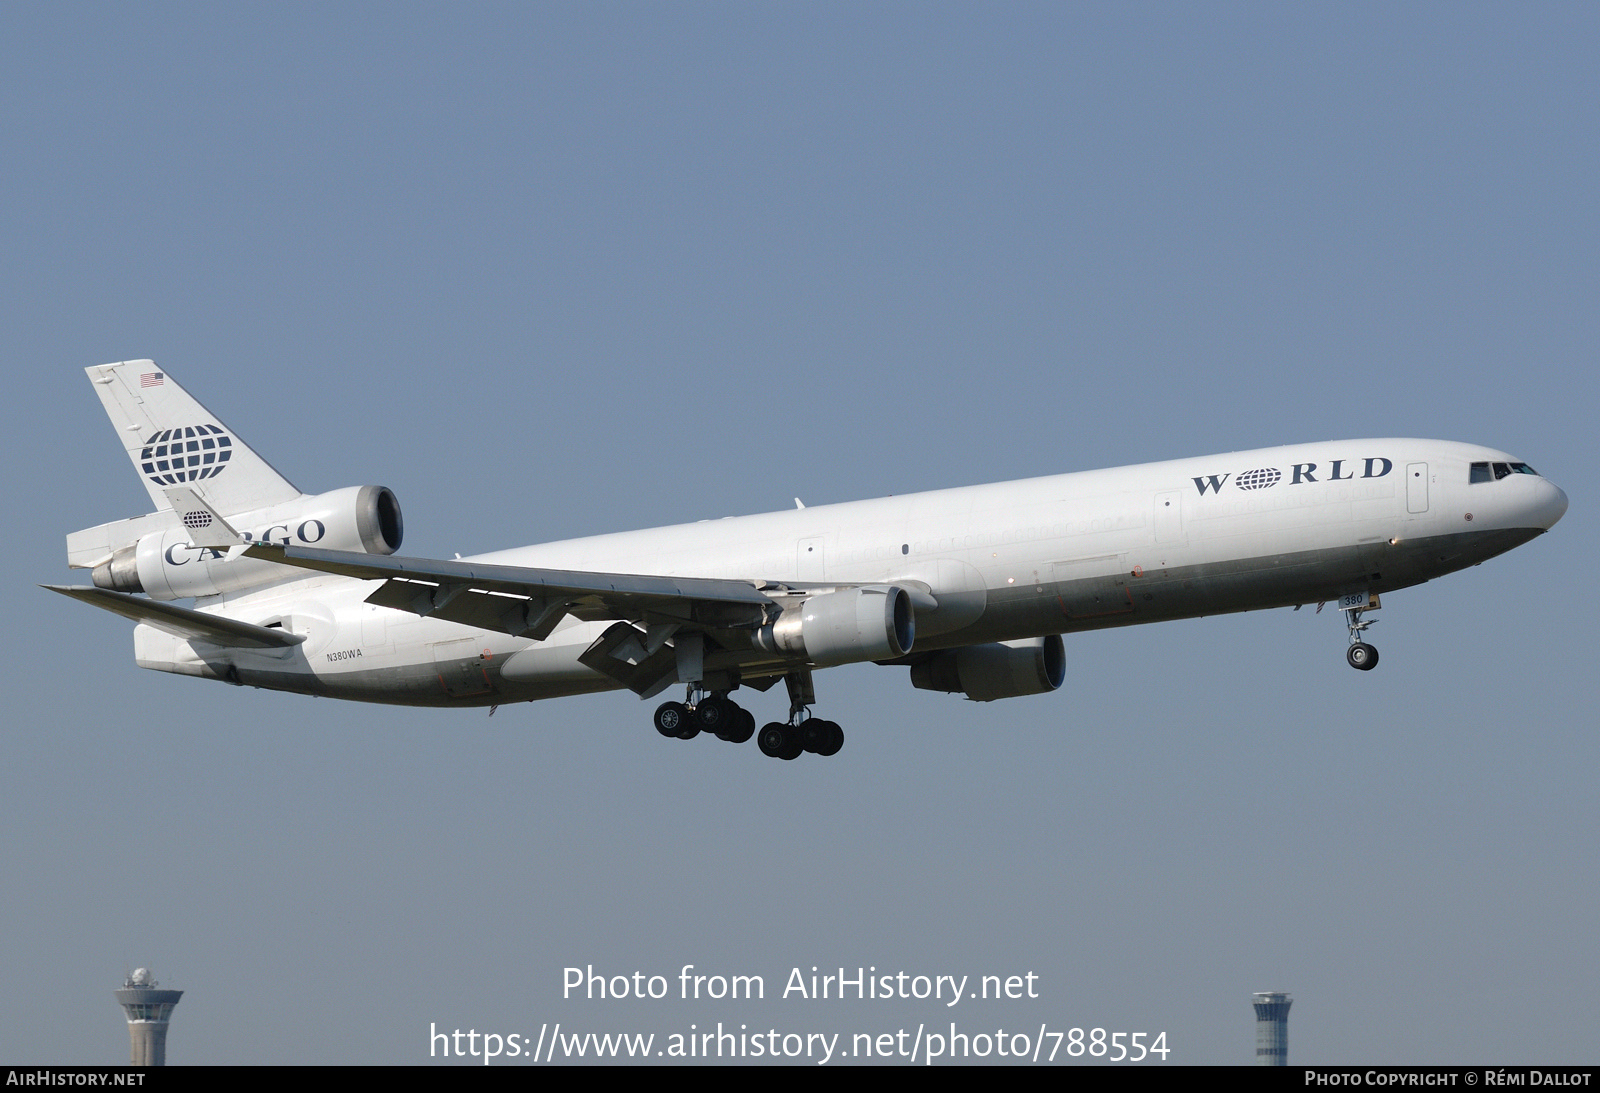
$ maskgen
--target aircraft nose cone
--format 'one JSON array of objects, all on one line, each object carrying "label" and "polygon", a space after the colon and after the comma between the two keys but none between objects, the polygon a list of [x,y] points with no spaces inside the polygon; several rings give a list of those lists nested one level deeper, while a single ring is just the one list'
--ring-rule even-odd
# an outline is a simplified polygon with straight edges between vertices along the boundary
[{"label": "aircraft nose cone", "polygon": [[1567,495],[1562,489],[1547,481],[1541,481],[1542,488],[1536,512],[1537,524],[1548,531],[1566,512],[1569,504]]}]

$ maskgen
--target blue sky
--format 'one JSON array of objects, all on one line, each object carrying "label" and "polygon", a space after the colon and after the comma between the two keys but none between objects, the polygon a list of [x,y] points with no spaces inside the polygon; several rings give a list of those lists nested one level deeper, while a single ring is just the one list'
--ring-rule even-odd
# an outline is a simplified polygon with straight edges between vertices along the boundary
[{"label": "blue sky", "polygon": [[[0,796],[8,976],[0,1055],[11,1062],[118,1063],[127,1039],[109,993],[131,965],[187,991],[168,1044],[171,1062],[425,1063],[428,1028],[677,1032],[713,1024],[873,1033],[937,1023],[1166,1032],[1174,1063],[1252,1062],[1252,990],[1292,991],[1291,1060],[1306,1062],[1592,1062],[1597,750],[1590,679],[1596,318],[1596,14],[1584,5],[916,6],[7,5],[0,13],[0,234],[11,391],[4,413],[20,472],[8,476],[6,717]],[[381,482],[403,501],[407,553],[440,556],[730,514],[1340,436],[1442,436],[1511,450],[1568,490],[1572,510],[1553,533],[1485,566],[1385,598],[1378,671],[1351,673],[1337,616],[1278,611],[1068,637],[1068,681],[1056,695],[982,705],[911,689],[901,669],[847,667],[818,676],[819,708],[849,734],[839,757],[774,764],[750,747],[660,741],[631,695],[594,696],[484,712],[390,710],[229,688],[137,670],[127,625],[32,587],[65,579],[63,534],[146,508],[81,369],[152,357],[304,490]],[[964,1007],[771,999],[793,966],[1040,976],[1040,998]],[[563,1001],[562,968],[673,975],[687,963],[709,972],[765,975],[770,1000],[748,1005]],[[777,692],[747,702],[761,721],[779,713]]]}]

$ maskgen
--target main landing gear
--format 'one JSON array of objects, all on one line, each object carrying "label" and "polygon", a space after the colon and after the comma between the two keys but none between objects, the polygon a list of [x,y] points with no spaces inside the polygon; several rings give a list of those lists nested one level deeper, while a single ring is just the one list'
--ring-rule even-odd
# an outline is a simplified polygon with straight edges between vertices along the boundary
[{"label": "main landing gear", "polygon": [[807,671],[796,671],[784,676],[790,702],[790,715],[787,722],[771,722],[763,727],[758,738],[758,746],[765,755],[784,760],[793,760],[803,752],[826,756],[834,755],[842,748],[844,740],[843,730],[837,723],[810,716],[809,707],[816,702],[811,673]]},{"label": "main landing gear", "polygon": [[1368,600],[1364,594],[1359,598],[1363,606],[1357,607],[1353,606],[1344,608],[1347,616],[1347,624],[1350,636],[1350,644],[1347,650],[1347,661],[1352,668],[1364,671],[1368,671],[1375,667],[1379,660],[1378,649],[1362,640],[1366,629],[1380,620],[1363,620],[1363,614],[1380,606],[1375,596]]},{"label": "main landing gear", "polygon": [[772,722],[763,727],[758,738],[758,746],[766,756],[792,761],[805,751],[824,756],[834,755],[842,748],[844,740],[843,730],[836,722],[808,716],[797,722],[792,717],[790,723]]},{"label": "main landing gear", "polygon": [[[844,733],[838,723],[810,716],[809,707],[815,700],[809,672],[795,672],[786,677],[791,701],[791,710],[788,722],[770,722],[762,728],[757,739],[758,747],[766,756],[792,761],[805,751],[824,756],[835,755],[843,747]],[[683,702],[669,701],[656,708],[653,720],[656,729],[662,736],[688,740],[706,731],[729,743],[743,743],[756,734],[754,716],[727,697],[725,692],[707,694],[694,684],[690,684]]]},{"label": "main landing gear", "polygon": [[707,695],[694,702],[695,688],[691,686],[684,702],[665,702],[654,713],[653,722],[660,735],[688,740],[706,731],[729,743],[744,743],[756,732],[754,716],[722,694]]}]

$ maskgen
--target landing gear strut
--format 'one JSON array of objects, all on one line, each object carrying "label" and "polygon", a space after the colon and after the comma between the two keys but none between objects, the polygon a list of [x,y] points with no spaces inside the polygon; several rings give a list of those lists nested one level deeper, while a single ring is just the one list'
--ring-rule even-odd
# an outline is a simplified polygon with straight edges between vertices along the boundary
[{"label": "landing gear strut", "polygon": [[1347,661],[1352,668],[1368,672],[1377,665],[1379,658],[1377,649],[1363,640],[1364,631],[1380,619],[1363,620],[1363,614],[1368,610],[1376,610],[1380,605],[1376,596],[1369,598],[1363,593],[1359,598],[1360,606],[1345,607],[1350,638],[1350,644],[1347,650]]},{"label": "landing gear strut", "polygon": [[757,744],[767,756],[791,761],[807,751],[824,756],[836,754],[843,747],[844,733],[838,723],[810,716],[809,706],[816,701],[809,670],[789,673],[785,678],[791,704],[789,722],[770,722],[762,728]]}]

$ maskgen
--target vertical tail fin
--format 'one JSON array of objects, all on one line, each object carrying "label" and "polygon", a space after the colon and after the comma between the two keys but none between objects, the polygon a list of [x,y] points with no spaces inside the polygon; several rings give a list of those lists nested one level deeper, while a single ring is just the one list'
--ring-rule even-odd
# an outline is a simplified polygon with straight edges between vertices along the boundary
[{"label": "vertical tail fin", "polygon": [[172,508],[165,491],[178,485],[196,489],[220,514],[231,515],[274,505],[299,497],[301,492],[228,429],[151,360],[134,360],[92,367],[85,369],[157,511]]}]

